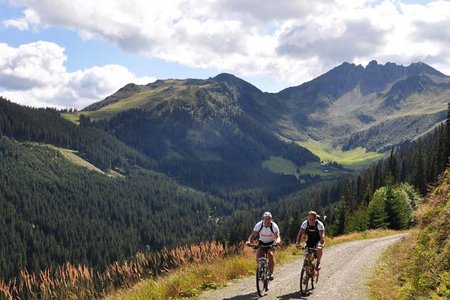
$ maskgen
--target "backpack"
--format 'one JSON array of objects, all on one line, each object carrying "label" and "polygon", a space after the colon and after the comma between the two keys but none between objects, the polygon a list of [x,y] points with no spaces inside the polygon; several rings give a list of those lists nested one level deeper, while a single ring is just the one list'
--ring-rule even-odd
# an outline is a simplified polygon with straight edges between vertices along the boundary
[{"label": "backpack", "polygon": [[[264,222],[262,222],[261,225],[260,230],[259,228],[258,233],[261,233],[259,232],[263,229],[264,225]],[[275,233],[273,229],[273,226],[271,222],[270,229],[272,233]]]}]

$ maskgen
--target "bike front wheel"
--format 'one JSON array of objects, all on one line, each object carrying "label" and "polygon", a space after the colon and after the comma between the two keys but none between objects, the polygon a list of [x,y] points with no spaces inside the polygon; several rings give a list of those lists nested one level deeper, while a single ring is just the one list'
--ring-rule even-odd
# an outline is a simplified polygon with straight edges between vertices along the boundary
[{"label": "bike front wheel", "polygon": [[256,285],[258,294],[260,297],[264,296],[264,293],[267,288],[266,278],[267,276],[265,268],[261,266],[258,266],[256,272]]},{"label": "bike front wheel", "polygon": [[302,295],[306,295],[307,291],[308,291],[308,287],[310,279],[307,271],[306,273],[304,268],[302,268],[300,276],[300,291]]}]

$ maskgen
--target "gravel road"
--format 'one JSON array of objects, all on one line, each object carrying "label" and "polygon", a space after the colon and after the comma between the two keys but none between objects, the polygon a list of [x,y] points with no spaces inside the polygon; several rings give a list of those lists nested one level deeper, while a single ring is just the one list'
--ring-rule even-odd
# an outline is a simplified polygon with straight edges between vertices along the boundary
[{"label": "gravel road", "polygon": [[[406,234],[400,234],[381,238],[349,242],[324,249],[324,255],[322,259],[319,281],[314,290],[308,296],[300,296],[299,289],[300,259],[282,266],[276,267],[274,274],[275,278],[270,284],[268,294],[261,299],[306,299],[310,300],[317,299],[368,299],[366,284],[370,276],[372,267],[383,250],[403,237]],[[206,292],[200,296],[200,299],[227,299],[231,300],[246,299],[258,299],[256,292],[255,279],[253,275],[236,281],[223,288]]]}]

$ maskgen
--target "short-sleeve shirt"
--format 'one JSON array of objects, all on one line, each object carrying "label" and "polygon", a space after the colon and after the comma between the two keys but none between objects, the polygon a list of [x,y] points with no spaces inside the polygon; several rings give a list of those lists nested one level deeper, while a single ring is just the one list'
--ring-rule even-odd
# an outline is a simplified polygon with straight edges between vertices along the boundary
[{"label": "short-sleeve shirt", "polygon": [[320,240],[320,231],[325,230],[323,223],[317,219],[314,225],[310,225],[308,224],[308,220],[306,220],[301,224],[301,229],[304,229],[307,236],[307,246],[310,247],[315,247]]},{"label": "short-sleeve shirt", "polygon": [[[253,230],[254,231],[259,232],[259,240],[264,243],[267,243],[275,241],[275,233],[279,232],[279,228],[277,224],[274,222],[270,223],[272,224],[272,229],[271,231],[270,226],[267,227],[263,225],[264,220],[262,220],[256,224]],[[262,225],[262,230],[261,228]]]},{"label": "short-sleeve shirt", "polygon": [[[321,221],[317,220],[317,227],[319,231],[325,230],[323,223]],[[308,220],[306,220],[302,223],[301,227],[302,229],[306,230],[308,222]]]}]

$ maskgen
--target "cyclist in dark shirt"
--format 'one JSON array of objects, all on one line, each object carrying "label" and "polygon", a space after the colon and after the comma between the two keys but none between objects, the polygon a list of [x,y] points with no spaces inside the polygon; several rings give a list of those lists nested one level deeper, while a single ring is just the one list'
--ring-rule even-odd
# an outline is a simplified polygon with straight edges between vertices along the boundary
[{"label": "cyclist in dark shirt", "polygon": [[324,235],[325,229],[323,223],[317,218],[318,216],[315,211],[310,211],[308,214],[308,218],[302,224],[298,233],[296,241],[296,247],[300,249],[300,242],[305,234],[307,238],[306,246],[308,247],[317,248],[317,262],[316,269],[320,271],[320,263],[322,256],[322,249],[324,245]]}]

